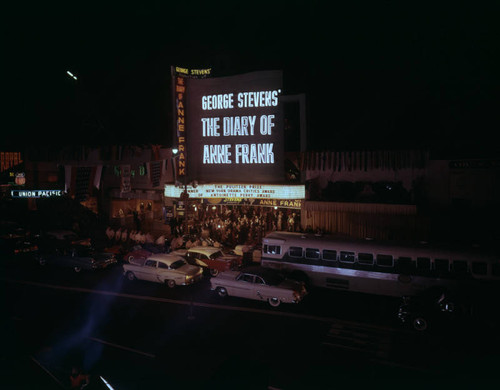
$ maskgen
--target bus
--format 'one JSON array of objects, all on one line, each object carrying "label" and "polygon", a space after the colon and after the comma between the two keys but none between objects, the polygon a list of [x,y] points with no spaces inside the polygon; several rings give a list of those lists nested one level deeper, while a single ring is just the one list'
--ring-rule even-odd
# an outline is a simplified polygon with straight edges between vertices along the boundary
[{"label": "bus", "polygon": [[461,250],[433,247],[426,243],[406,245],[368,240],[360,240],[340,239],[329,236],[288,232],[272,232],[263,237],[261,266],[279,270],[293,278],[305,281],[307,285],[332,289],[396,297],[406,297],[417,296],[432,288],[450,291],[477,291],[477,285],[498,287],[500,280],[500,256],[483,253],[478,250]]}]

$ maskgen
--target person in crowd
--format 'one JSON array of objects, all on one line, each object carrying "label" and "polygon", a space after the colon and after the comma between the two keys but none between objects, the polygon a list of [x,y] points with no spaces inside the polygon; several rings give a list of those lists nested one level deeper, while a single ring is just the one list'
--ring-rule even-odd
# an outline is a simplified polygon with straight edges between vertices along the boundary
[{"label": "person in crowd", "polygon": [[106,230],[106,235],[109,241],[113,240],[113,239],[115,235],[115,232],[109,225]]},{"label": "person in crowd", "polygon": [[115,241],[119,242],[121,240],[121,236],[122,232],[121,227],[117,229],[115,233]]},{"label": "person in crowd", "polygon": [[128,235],[128,230],[126,229],[124,229],[121,234],[121,239],[122,243],[125,243],[127,241]]}]

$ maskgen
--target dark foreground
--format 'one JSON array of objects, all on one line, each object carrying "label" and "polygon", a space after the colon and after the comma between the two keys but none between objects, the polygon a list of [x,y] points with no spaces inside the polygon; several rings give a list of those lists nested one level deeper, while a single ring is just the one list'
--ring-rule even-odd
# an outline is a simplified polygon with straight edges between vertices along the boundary
[{"label": "dark foreground", "polygon": [[129,389],[328,389],[366,385],[388,388],[452,387],[459,388],[480,387],[495,380],[497,367],[500,362],[499,339],[493,321],[470,323],[420,334],[402,328],[394,321],[392,302],[379,298],[318,290],[312,292],[301,305],[285,306],[274,309],[263,303],[231,298],[221,300],[209,290],[207,279],[198,285],[173,289],[151,283],[127,281],[122,277],[120,267],[93,274],[74,274],[68,271],[42,269],[28,265],[3,268],[1,284],[2,389],[68,389],[71,367],[80,366],[90,374],[91,384],[85,389],[104,388],[103,376],[116,390]]}]

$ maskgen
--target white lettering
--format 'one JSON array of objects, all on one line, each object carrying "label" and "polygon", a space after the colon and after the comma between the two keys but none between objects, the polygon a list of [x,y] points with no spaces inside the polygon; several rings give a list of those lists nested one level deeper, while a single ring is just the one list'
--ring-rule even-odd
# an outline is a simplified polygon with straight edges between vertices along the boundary
[{"label": "white lettering", "polygon": [[263,144],[235,144],[235,150],[236,164],[274,164],[274,160],[273,143],[265,143]]},{"label": "white lettering", "polygon": [[228,144],[224,145],[204,145],[203,156],[203,164],[231,164],[231,153],[230,151],[231,145]]},{"label": "white lettering", "polygon": [[231,109],[234,108],[234,97],[232,93],[228,94],[223,94],[204,96],[202,98],[202,109],[205,110]]},{"label": "white lettering", "polygon": [[220,118],[216,117],[212,118],[201,118],[202,124],[202,136],[205,137],[216,136],[220,136],[219,130],[220,128],[219,122]]},{"label": "white lettering", "polygon": [[278,97],[282,90],[273,90],[271,91],[240,92],[237,96],[238,101],[237,108],[258,107],[269,107],[278,105]]},{"label": "white lettering", "polygon": [[276,115],[273,114],[269,115],[262,115],[260,118],[260,133],[263,135],[271,135],[272,133],[272,129],[275,125],[274,122],[275,116]]}]

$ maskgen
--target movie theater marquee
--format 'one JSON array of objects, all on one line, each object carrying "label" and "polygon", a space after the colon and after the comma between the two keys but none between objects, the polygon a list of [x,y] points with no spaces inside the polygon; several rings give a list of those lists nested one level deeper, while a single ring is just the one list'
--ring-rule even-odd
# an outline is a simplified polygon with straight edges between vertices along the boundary
[{"label": "movie theater marquee", "polygon": [[188,175],[191,180],[225,183],[279,183],[284,181],[283,142],[284,140],[282,110],[279,102],[281,93],[282,75],[281,71],[263,71],[228,77],[199,79],[187,79],[187,97],[186,116],[187,128],[186,137],[188,160]]},{"label": "movie theater marquee", "polygon": [[[197,187],[187,186],[187,191],[190,198],[197,199],[241,198],[244,199],[270,199],[293,200],[305,198],[305,187],[302,185],[271,185],[241,184],[208,184],[204,185],[198,185]],[[165,185],[164,195],[167,197],[179,198],[184,190],[184,187],[177,187],[173,185]]]}]

